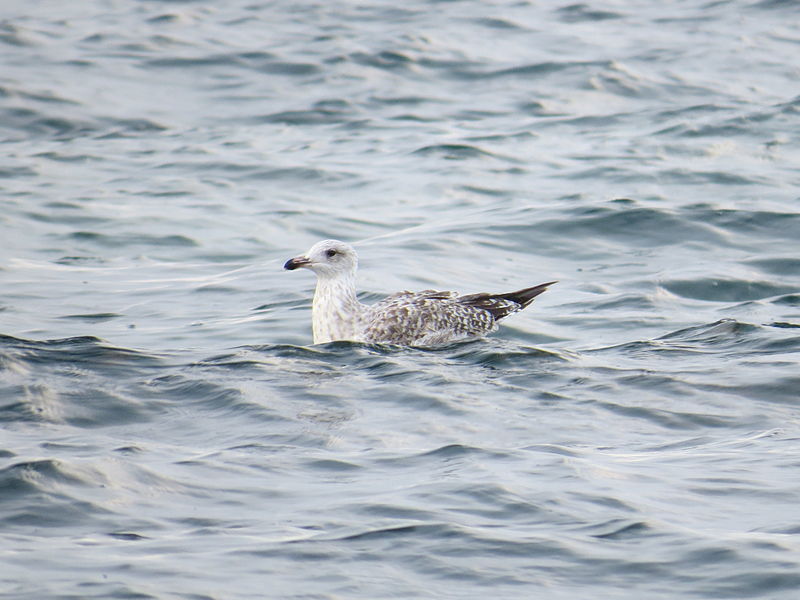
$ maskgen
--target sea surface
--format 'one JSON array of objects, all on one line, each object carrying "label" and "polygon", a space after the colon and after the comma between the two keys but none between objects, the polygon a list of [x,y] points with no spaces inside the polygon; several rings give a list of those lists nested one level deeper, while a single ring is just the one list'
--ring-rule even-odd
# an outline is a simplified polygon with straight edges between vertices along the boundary
[{"label": "sea surface", "polygon": [[[800,4],[790,1],[343,1],[3,0],[0,6],[0,599],[326,600],[433,599],[655,600],[800,598]],[[366,303],[404,288],[504,292],[553,280],[559,282],[488,338],[423,349],[341,342],[312,346],[309,316],[314,274],[282,271],[283,263],[325,237],[348,240],[361,254],[359,288]]]}]

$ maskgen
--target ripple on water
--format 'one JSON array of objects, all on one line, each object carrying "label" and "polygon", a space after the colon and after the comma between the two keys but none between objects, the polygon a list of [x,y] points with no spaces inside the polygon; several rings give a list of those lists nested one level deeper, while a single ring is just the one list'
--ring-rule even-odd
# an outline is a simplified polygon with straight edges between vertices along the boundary
[{"label": "ripple on water", "polygon": [[112,514],[102,504],[85,498],[92,495],[91,488],[99,484],[108,483],[97,470],[72,462],[50,459],[15,462],[0,470],[0,503],[3,507],[3,515],[0,519],[6,528],[16,529],[34,527],[55,531],[67,529],[79,530],[89,524],[100,525]]},{"label": "ripple on water", "polygon": [[753,209],[744,210],[740,209],[729,209],[700,205],[696,207],[689,207],[687,212],[689,217],[696,221],[710,224],[723,230],[745,237],[759,237],[764,236],[773,243],[775,239],[789,239],[796,240],[800,235],[800,213],[792,212],[782,212]]},{"label": "ripple on water", "polygon": [[198,245],[196,241],[183,235],[153,235],[131,234],[108,234],[92,231],[78,231],[70,233],[67,237],[73,240],[84,242],[90,242],[94,245],[107,248],[114,248],[130,246],[151,247],[194,247]]},{"label": "ripple on water", "polygon": [[[793,90],[797,50],[791,2],[767,0],[731,10],[730,3],[612,3],[482,2],[337,3],[133,3],[84,0],[35,11],[21,2],[3,3],[0,129],[5,210],[0,213],[3,290],[0,347],[0,524],[5,537],[3,582],[17,597],[188,598],[430,598],[528,597],[672,600],[716,597],[789,598],[800,585],[796,547],[800,301],[795,153],[800,99]],[[279,274],[287,254],[327,236],[371,245],[362,277],[369,301],[388,290],[446,285],[469,292],[560,279],[544,299],[488,339],[421,349],[348,343],[306,346],[310,279],[290,282]]]},{"label": "ripple on water", "polygon": [[795,286],[763,281],[713,278],[708,276],[694,279],[663,281],[659,282],[662,287],[672,293],[682,297],[711,302],[740,302],[765,299],[786,294],[796,290]]}]

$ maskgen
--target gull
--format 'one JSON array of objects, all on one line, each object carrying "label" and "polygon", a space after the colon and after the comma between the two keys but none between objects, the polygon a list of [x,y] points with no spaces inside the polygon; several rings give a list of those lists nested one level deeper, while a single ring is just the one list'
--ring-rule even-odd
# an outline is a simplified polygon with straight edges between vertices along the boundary
[{"label": "gull", "polygon": [[318,277],[312,305],[313,344],[344,340],[371,343],[385,343],[409,346],[428,346],[470,338],[483,336],[496,330],[498,322],[507,316],[523,309],[556,281],[550,282],[508,293],[495,294],[487,293],[460,295],[454,292],[429,290],[414,292],[404,291],[393,294],[373,305],[365,305],[357,300],[355,282],[358,261],[356,251],[351,245],[337,240],[324,240],[317,243],[304,255],[289,259],[284,265],[285,270],[304,268],[312,270]]}]

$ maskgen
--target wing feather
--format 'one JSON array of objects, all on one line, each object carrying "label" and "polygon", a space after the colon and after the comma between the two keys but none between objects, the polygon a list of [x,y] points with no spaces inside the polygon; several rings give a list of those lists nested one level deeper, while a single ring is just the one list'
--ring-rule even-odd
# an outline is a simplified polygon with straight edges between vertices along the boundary
[{"label": "wing feather", "polygon": [[408,292],[397,293],[370,307],[365,323],[364,336],[367,341],[395,343],[405,345],[422,345],[446,342],[476,335],[483,335],[492,331],[496,328],[495,320],[489,312],[481,308],[459,303],[457,293],[431,290],[416,293]]},{"label": "wing feather", "polygon": [[484,293],[459,296],[456,292],[431,290],[416,292],[405,291],[393,294],[369,308],[364,319],[363,338],[369,342],[381,342],[405,345],[425,345],[449,342],[469,337],[485,335],[497,329],[497,322],[507,316],[523,309],[554,282],[544,284],[504,294],[492,294]]}]

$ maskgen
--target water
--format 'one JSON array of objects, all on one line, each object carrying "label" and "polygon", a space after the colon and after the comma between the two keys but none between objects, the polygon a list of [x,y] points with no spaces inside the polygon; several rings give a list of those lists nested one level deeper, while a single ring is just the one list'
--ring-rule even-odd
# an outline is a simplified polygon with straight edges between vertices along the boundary
[{"label": "water", "polygon": [[[800,591],[799,422],[800,239],[797,71],[798,7],[792,2],[425,2],[391,3],[227,2],[6,2],[0,8],[0,117],[2,208],[0,215],[0,598],[496,598],[601,599],[796,598]],[[400,289],[507,291],[558,278],[557,284],[488,339],[423,350],[349,344],[310,345],[311,273],[282,272],[281,264],[327,236],[355,243],[362,257],[359,283],[367,301]]]}]

